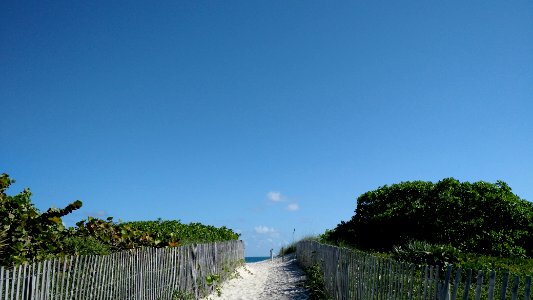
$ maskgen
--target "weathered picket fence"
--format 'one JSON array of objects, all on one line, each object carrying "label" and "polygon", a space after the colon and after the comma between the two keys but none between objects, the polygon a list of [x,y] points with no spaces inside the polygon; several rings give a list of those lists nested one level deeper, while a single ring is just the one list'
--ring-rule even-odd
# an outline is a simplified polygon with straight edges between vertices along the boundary
[{"label": "weathered picket fence", "polygon": [[489,272],[455,269],[449,266],[443,270],[436,266],[422,266],[396,261],[346,249],[322,244],[312,241],[301,241],[296,245],[297,251],[297,259],[302,266],[308,267],[318,263],[324,276],[324,286],[327,293],[335,299],[432,299],[444,300],[467,299],[494,299],[531,300],[531,275],[522,279],[507,273],[496,275],[494,271]]},{"label": "weathered picket fence", "polygon": [[244,259],[244,249],[242,240],[216,243],[187,245],[173,248],[144,248],[101,256],[79,256],[59,258],[27,265],[22,265],[12,269],[0,268],[0,300],[17,299],[129,299],[142,300],[197,298],[209,294],[213,289],[213,284],[225,280]]}]

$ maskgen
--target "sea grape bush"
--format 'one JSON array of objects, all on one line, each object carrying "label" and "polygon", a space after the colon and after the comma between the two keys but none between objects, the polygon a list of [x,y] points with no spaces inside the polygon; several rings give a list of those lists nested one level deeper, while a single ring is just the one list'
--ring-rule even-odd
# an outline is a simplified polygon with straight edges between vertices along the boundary
[{"label": "sea grape bush", "polygon": [[104,220],[89,217],[87,221],[84,220],[77,223],[77,227],[72,235],[76,237],[90,236],[113,251],[132,249],[140,247],[174,247],[191,243],[200,243],[232,240],[236,240],[240,237],[230,229],[223,227],[217,228],[213,226],[205,225],[199,223],[183,224],[179,221],[175,220],[167,221],[160,220],[154,221],[140,221],[121,223],[114,223],[112,216]]},{"label": "sea grape bush", "polygon": [[76,235],[66,237],[63,242],[64,244],[65,254],[72,255],[104,255],[111,254],[113,249],[109,245],[102,242],[92,236],[74,236]]},{"label": "sea grape bush", "polygon": [[5,192],[14,181],[6,174],[0,174],[0,231],[2,231],[4,236],[4,242],[0,244],[2,255],[0,258],[0,265],[9,266],[48,258],[52,256],[56,253],[61,253],[64,251],[62,242],[67,232],[61,220],[61,217],[70,213],[74,210],[79,209],[82,204],[79,200],[72,203],[63,209],[51,208],[42,214],[31,202],[31,193],[29,188],[14,196],[8,196]]},{"label": "sea grape bush", "polygon": [[10,196],[4,193],[14,181],[6,174],[1,174],[0,179],[0,255],[0,266],[14,266],[19,264],[42,260],[58,256],[71,255],[107,254],[123,250],[141,247],[174,247],[189,243],[212,242],[218,241],[237,240],[240,236],[226,227],[219,228],[198,223],[183,224],[178,221],[149,221],[116,223],[111,216],[105,220],[90,217],[77,223],[75,227],[65,228],[61,218],[82,206],[82,202],[78,200],[61,209],[51,208],[42,214],[31,202],[31,193],[28,188],[16,195]]},{"label": "sea grape bush", "polygon": [[113,221],[113,217],[109,217],[105,220],[91,217],[87,217],[89,218],[76,223],[76,228],[71,232],[71,236],[80,238],[87,237],[91,237],[96,241],[108,248],[113,252],[123,250],[132,249],[144,246],[158,246],[154,242],[149,233],[139,231],[133,229],[128,226],[121,226]]},{"label": "sea grape bush", "polygon": [[123,223],[119,226],[126,227],[143,232],[151,233],[155,241],[166,246],[171,246],[175,244],[185,244],[203,242],[212,242],[232,240],[238,240],[240,235],[229,229],[224,226],[219,228],[209,225],[198,223],[183,224],[178,220],[158,220],[154,221],[140,221]]},{"label": "sea grape bush", "polygon": [[405,182],[382,187],[359,196],[354,216],[347,222],[342,222],[333,230],[326,233],[328,240],[333,243],[357,246],[357,248],[389,252],[396,246],[406,245],[412,241],[423,241],[438,245],[449,245],[463,252],[508,257],[524,257],[533,255],[533,204],[513,194],[510,187],[504,182],[489,183],[481,181],[473,183],[461,182],[452,178],[446,178],[436,183],[420,181]]}]

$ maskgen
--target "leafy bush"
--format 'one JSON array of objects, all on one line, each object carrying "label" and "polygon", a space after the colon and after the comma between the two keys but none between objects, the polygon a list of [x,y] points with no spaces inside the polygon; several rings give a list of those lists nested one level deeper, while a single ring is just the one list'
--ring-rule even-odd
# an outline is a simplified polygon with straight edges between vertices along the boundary
[{"label": "leafy bush", "polygon": [[210,225],[206,225],[199,223],[184,224],[177,220],[158,220],[154,221],[143,221],[127,222],[119,225],[122,228],[129,228],[147,233],[153,238],[156,245],[160,244],[163,246],[170,246],[178,244],[187,244],[192,243],[225,241],[238,239],[240,235],[227,228],[224,226],[218,228]]},{"label": "leafy bush", "polygon": [[90,237],[102,244],[107,246],[113,252],[141,247],[144,246],[150,246],[154,247],[158,245],[150,235],[149,233],[134,229],[126,225],[122,226],[113,222],[113,218],[109,217],[105,220],[90,217],[75,224],[78,226],[71,234],[71,236],[81,238]]},{"label": "leafy bush", "polygon": [[113,252],[141,247],[174,247],[191,243],[202,243],[232,240],[238,239],[239,235],[235,233],[230,229],[223,227],[218,228],[213,226],[198,223],[184,224],[177,220],[167,221],[160,220],[154,221],[140,221],[121,223],[114,223],[112,216],[104,220],[89,217],[87,221],[84,220],[77,223],[77,228],[71,235],[78,237],[92,237],[101,244],[105,245]]},{"label": "leafy bush", "polygon": [[327,294],[324,288],[324,277],[320,266],[318,263],[309,267],[304,270],[306,274],[306,280],[305,285],[309,292],[309,300],[317,300],[332,299]]},{"label": "leafy bush", "polygon": [[456,264],[456,267],[459,267],[463,269],[468,269],[488,271],[494,271],[498,274],[502,274],[508,272],[523,277],[533,275],[533,259],[517,257],[507,257],[509,258],[487,256],[483,255],[471,254],[463,254],[461,257],[461,261]]},{"label": "leafy bush", "polygon": [[481,181],[473,183],[461,182],[452,178],[448,178],[435,183],[419,181],[407,182],[380,187],[376,190],[364,193],[358,198],[355,214],[349,222],[341,222],[327,237],[331,243],[353,245],[363,249],[382,251],[391,251],[394,245],[404,245],[412,240],[419,240],[438,245],[450,245],[466,253],[474,253],[507,257],[512,256],[524,257],[533,255],[533,204],[520,198],[511,192],[511,188],[501,180],[493,184]]},{"label": "leafy bush", "polygon": [[64,252],[62,241],[65,236],[66,232],[60,217],[62,217],[81,207],[82,203],[79,200],[72,203],[63,209],[51,208],[44,213],[40,213],[38,209],[31,203],[31,193],[29,188],[14,196],[8,196],[5,192],[14,181],[6,174],[0,174],[0,230],[5,232],[5,244],[2,248],[4,253],[0,258],[0,265],[11,266],[18,264],[31,262],[37,260],[42,260]]},{"label": "leafy bush", "polygon": [[105,254],[140,247],[173,247],[189,243],[224,241],[238,239],[240,235],[225,227],[219,228],[198,223],[183,224],[178,221],[150,221],[119,223],[114,223],[112,217],[103,220],[90,217],[77,223],[77,227],[66,229],[63,224],[61,218],[82,206],[82,202],[78,200],[61,209],[51,208],[42,214],[32,203],[30,190],[26,189],[22,192],[14,196],[8,196],[5,192],[14,181],[6,174],[1,174],[0,179],[0,254],[0,266],[6,266],[11,267],[19,264],[42,260],[62,255]]},{"label": "leafy bush", "polygon": [[64,241],[65,248],[66,253],[72,255],[105,255],[110,254],[112,250],[110,246],[98,240],[94,237],[90,236],[85,237],[77,236],[67,237]]},{"label": "leafy bush", "polygon": [[418,264],[436,265],[443,266],[460,262],[461,258],[461,251],[450,245],[435,245],[422,241],[412,241],[402,246],[394,246],[392,251],[393,257],[398,260],[407,261]]},{"label": "leafy bush", "polygon": [[294,244],[289,244],[288,246],[284,247],[281,248],[278,255],[281,256],[291,254],[296,252],[296,245]]}]

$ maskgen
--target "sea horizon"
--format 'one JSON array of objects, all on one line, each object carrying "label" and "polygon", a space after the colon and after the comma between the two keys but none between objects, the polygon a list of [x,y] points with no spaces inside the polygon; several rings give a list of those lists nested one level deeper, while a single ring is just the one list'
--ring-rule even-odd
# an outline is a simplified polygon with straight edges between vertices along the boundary
[{"label": "sea horizon", "polygon": [[251,263],[258,262],[270,259],[270,257],[268,256],[251,256],[249,257],[245,257],[245,262],[247,263]]}]

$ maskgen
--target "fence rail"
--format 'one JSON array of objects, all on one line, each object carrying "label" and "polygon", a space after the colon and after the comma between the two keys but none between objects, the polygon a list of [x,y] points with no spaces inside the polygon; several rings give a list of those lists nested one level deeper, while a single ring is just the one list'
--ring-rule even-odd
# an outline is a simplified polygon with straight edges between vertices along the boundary
[{"label": "fence rail", "polygon": [[322,244],[312,241],[301,241],[296,245],[298,262],[305,267],[319,264],[324,276],[324,286],[327,293],[335,299],[402,299],[445,300],[468,299],[531,300],[531,275],[522,279],[517,276],[512,276],[508,273],[497,274],[493,271],[487,273],[480,271],[453,269],[451,265],[443,270],[437,266],[421,266],[373,256],[368,254]]},{"label": "fence rail", "polygon": [[208,280],[208,276],[215,275],[222,281],[244,260],[244,248],[241,240],[217,243],[190,245],[172,248],[145,248],[121,252],[103,256],[73,256],[45,261],[28,265],[22,265],[10,270],[0,266],[0,300],[25,299],[34,299],[38,300],[53,299],[129,299],[136,300],[179,299],[187,296],[197,298],[204,296],[213,291],[212,280]]}]

